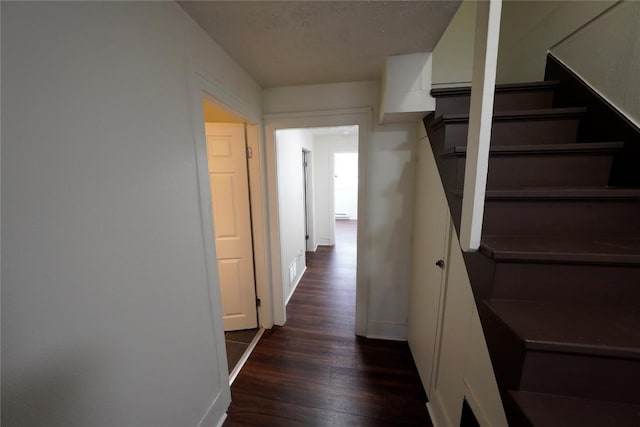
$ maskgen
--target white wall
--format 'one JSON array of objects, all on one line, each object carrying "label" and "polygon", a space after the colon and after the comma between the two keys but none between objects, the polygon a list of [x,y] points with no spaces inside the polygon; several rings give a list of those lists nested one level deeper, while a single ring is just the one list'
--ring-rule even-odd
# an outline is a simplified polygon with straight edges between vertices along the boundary
[{"label": "white wall", "polygon": [[472,79],[474,45],[476,18],[476,1],[464,0],[433,51],[432,56],[432,81],[434,86],[453,85],[458,84],[469,85]]},{"label": "white wall", "polygon": [[[368,135],[366,161],[369,178],[367,183],[367,216],[364,226],[368,237],[366,253],[361,255],[368,257],[369,270],[365,272],[369,284],[367,326],[367,336],[395,339],[406,339],[406,329],[413,203],[414,167],[412,160],[415,137],[415,123],[375,126]],[[268,89],[263,92],[263,107],[265,113],[296,113],[312,111],[324,111],[369,107],[373,109],[373,117],[377,117],[377,107],[379,100],[379,82],[352,82],[336,84],[285,87]]]},{"label": "white wall", "polygon": [[[278,187],[278,209],[280,228],[280,248],[281,270],[285,302],[289,299],[306,267],[305,258],[306,243],[305,238],[305,223],[304,190],[302,158],[302,148],[313,152],[313,137],[309,130],[301,129],[285,129],[276,131],[276,160]],[[292,264],[295,271],[294,275],[290,277],[290,270]]]},{"label": "white wall", "polygon": [[[543,80],[546,61],[546,55],[548,50],[588,22],[613,5],[615,1],[509,1],[503,3],[498,59],[497,82],[501,83],[522,82]],[[615,31],[621,30],[617,27]]]},{"label": "white wall", "polygon": [[315,233],[317,245],[333,245],[334,243],[333,188],[333,157],[336,152],[358,152],[358,135],[339,136],[321,135],[316,135],[314,138],[314,178],[315,210]]},{"label": "white wall", "polygon": [[638,126],[640,126],[640,59],[640,2],[631,1],[620,3],[588,24],[575,34],[550,50],[553,54],[620,110]]},{"label": "white wall", "polygon": [[203,425],[217,425],[228,404],[229,396],[219,306],[211,304],[210,292],[218,292],[218,283],[209,283],[205,258],[187,71],[187,61],[241,101],[259,113],[261,92],[257,84],[174,3],[93,3],[2,3],[2,215],[2,425],[178,426],[197,425],[212,407]]},{"label": "white wall", "polygon": [[[612,6],[616,1],[503,1],[497,71],[497,83],[525,82],[543,80],[547,51],[587,23]],[[433,51],[433,85],[440,86],[470,83],[472,76],[476,13],[475,1],[465,0],[462,4]],[[613,51],[630,53],[631,45],[638,39],[633,37],[633,29],[638,27],[631,22],[634,16],[632,12],[626,27],[609,26],[606,34],[617,34],[617,37],[605,37],[598,43],[609,48],[624,37],[622,51],[619,46]],[[583,49],[585,57],[597,62],[600,57],[589,53],[590,49]],[[600,33],[593,31],[593,37]],[[620,33],[627,31],[624,36]]]}]

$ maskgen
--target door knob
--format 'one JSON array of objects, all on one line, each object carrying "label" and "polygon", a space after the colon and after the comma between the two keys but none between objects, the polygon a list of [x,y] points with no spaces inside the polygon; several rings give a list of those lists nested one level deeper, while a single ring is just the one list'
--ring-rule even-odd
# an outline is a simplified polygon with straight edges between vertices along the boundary
[{"label": "door knob", "polygon": [[436,261],[435,265],[441,268],[444,268],[445,263],[444,260],[439,260],[437,261]]}]

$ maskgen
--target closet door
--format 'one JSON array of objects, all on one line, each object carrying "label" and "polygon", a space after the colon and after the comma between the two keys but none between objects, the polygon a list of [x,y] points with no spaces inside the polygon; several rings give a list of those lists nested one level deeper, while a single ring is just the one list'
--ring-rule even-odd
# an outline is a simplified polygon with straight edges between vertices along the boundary
[{"label": "closet door", "polygon": [[447,201],[431,148],[428,139],[418,141],[417,153],[416,184],[416,195],[415,199],[412,272],[408,313],[408,342],[425,390],[430,399],[434,385],[433,374],[436,364],[435,358],[438,353],[439,332],[441,328],[442,304],[446,274],[450,227],[450,217]]}]

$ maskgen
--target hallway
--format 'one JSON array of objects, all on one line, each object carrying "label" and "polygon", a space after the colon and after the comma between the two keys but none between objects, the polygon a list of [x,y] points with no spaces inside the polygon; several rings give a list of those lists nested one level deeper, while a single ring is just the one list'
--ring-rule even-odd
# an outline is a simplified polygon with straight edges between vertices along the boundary
[{"label": "hallway", "polygon": [[315,253],[307,253],[307,270],[287,308],[287,325],[266,331],[231,388],[232,399],[224,426],[431,426],[425,405],[427,400],[406,343],[366,339],[354,336],[355,308],[356,244],[355,221],[336,221],[336,247],[319,247]]}]

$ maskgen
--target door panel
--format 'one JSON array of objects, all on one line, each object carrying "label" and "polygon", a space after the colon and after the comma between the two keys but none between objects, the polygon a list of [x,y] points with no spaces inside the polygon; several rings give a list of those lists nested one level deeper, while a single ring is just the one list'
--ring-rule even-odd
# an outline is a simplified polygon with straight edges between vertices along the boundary
[{"label": "door panel", "polygon": [[206,123],[206,135],[213,217],[222,301],[224,326],[225,331],[253,328],[257,327],[256,301],[251,228],[248,179],[244,124],[228,124]]},{"label": "door panel", "polygon": [[[435,385],[434,374],[437,370],[437,357],[442,318],[442,301],[444,297],[443,289],[445,277],[449,237],[450,217],[447,202],[430,145],[427,141],[420,141],[417,148],[418,154],[416,185],[416,193],[420,196],[415,198],[412,274],[408,313],[408,342],[425,390],[430,398]],[[443,260],[442,267],[436,264],[439,260]]]}]

